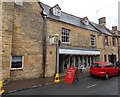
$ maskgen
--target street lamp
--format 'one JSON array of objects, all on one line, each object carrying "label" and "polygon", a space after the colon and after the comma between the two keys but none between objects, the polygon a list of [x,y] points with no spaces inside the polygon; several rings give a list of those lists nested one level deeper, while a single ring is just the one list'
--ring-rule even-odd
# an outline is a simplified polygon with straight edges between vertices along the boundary
[{"label": "street lamp", "polygon": [[56,73],[59,73],[59,51],[58,38],[58,34],[57,33],[55,34],[56,40]]},{"label": "street lamp", "polygon": [[58,36],[59,36],[56,32],[55,36],[56,40],[56,71],[55,78],[54,82],[56,83],[60,82],[59,77],[59,46],[58,41],[59,43]]}]

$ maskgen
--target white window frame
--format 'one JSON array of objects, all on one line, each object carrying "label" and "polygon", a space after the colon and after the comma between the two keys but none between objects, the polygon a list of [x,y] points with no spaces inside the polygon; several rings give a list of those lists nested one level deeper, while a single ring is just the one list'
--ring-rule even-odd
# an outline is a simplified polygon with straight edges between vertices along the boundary
[{"label": "white window frame", "polygon": [[[61,32],[63,33],[69,33],[69,36],[68,36],[65,34],[64,35],[62,34],[61,38],[61,42],[65,44],[70,44],[70,31],[71,30],[64,28],[63,27]],[[69,39],[68,43],[67,41],[63,42],[63,35],[64,37],[68,37],[69,38]],[[64,29],[65,32],[63,32]]]},{"label": "white window frame", "polygon": [[23,0],[15,0],[15,4],[18,5],[22,6],[23,4]]},{"label": "white window frame", "polygon": [[[90,45],[92,46],[96,46],[96,36],[94,35],[90,35]],[[92,43],[93,41],[94,45],[92,45]],[[93,39],[94,40],[91,39],[92,37]]]},{"label": "white window frame", "polygon": [[[10,58],[10,70],[22,70],[23,69],[24,61],[24,56],[20,55],[11,55]],[[13,56],[20,57],[18,56],[22,56],[22,67],[20,68],[11,68],[12,64],[12,58]]]}]

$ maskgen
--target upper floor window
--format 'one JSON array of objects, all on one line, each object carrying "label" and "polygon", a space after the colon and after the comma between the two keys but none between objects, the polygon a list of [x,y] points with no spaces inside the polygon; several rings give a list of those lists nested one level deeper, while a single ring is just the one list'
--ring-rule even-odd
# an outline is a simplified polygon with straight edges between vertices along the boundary
[{"label": "upper floor window", "polygon": [[61,9],[57,3],[55,6],[50,9],[51,10],[53,15],[59,17],[61,16]]},{"label": "upper floor window", "polygon": [[70,43],[70,30],[68,29],[62,28],[62,43]]},{"label": "upper floor window", "polygon": [[116,38],[112,38],[112,42],[113,46],[116,46]]},{"label": "upper floor window", "polygon": [[108,45],[108,36],[105,36],[104,44],[107,45]]},{"label": "upper floor window", "polygon": [[23,69],[23,56],[12,56],[11,67],[12,70],[17,69]]},{"label": "upper floor window", "polygon": [[23,5],[23,0],[15,0],[15,4],[18,5]]},{"label": "upper floor window", "polygon": [[96,36],[95,35],[91,35],[91,46],[95,46],[96,44]]}]

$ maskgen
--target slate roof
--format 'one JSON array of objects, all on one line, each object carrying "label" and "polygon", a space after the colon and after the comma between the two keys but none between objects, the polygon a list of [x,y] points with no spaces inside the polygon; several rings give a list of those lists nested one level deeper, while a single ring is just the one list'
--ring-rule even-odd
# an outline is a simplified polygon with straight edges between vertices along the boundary
[{"label": "slate roof", "polygon": [[91,22],[90,22],[94,27],[102,33],[105,34],[112,36],[113,34],[112,35],[113,32],[107,28],[105,27],[103,27],[95,23]]},{"label": "slate roof", "polygon": [[81,22],[80,22],[83,18],[78,17],[67,13],[61,11],[61,16],[60,17],[54,16],[50,10],[52,7],[49,6],[45,4],[40,2],[40,5],[43,9],[47,16],[47,18],[48,18],[60,21],[66,23],[79,27],[84,28],[88,30],[89,30],[101,33],[109,35],[112,35],[112,32],[108,29],[104,27],[102,27],[99,25],[95,23],[89,21],[89,25],[86,25]]}]

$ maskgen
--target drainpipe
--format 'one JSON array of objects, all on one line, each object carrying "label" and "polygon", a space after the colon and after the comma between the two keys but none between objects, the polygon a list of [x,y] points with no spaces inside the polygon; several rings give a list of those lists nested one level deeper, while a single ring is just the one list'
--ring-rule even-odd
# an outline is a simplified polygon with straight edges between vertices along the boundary
[{"label": "drainpipe", "polygon": [[118,45],[117,43],[118,47],[118,60],[120,60],[120,55],[119,48],[120,50],[119,43],[119,37],[117,37],[117,41]]},{"label": "drainpipe", "polygon": [[43,33],[42,34],[43,38],[42,36],[43,42],[43,53],[41,54],[43,54],[42,67],[43,72],[42,77],[45,78],[46,66],[46,52],[47,46],[46,48],[47,44],[46,38],[47,34],[46,36],[47,32],[47,16],[42,10],[41,14],[43,18]]}]

